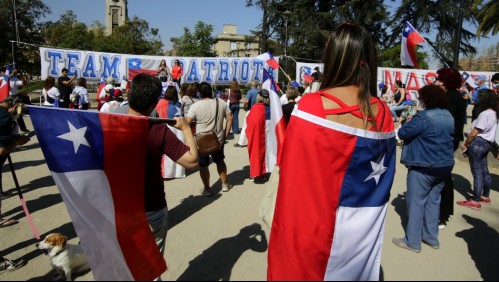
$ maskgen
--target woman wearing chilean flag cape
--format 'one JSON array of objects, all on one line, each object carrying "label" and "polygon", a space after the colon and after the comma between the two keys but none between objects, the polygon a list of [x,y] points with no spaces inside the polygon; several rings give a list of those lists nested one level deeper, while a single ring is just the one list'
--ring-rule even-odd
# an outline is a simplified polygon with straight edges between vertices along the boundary
[{"label": "woman wearing chilean flag cape", "polygon": [[394,177],[396,156],[395,137],[393,120],[387,105],[377,98],[376,87],[377,56],[374,44],[368,32],[363,28],[354,24],[342,24],[333,31],[326,45],[323,57],[325,67],[323,79],[319,92],[303,97],[292,115],[286,131],[280,165],[280,178],[275,210],[270,237],[268,259],[268,280],[379,280],[379,275],[384,226],[390,191]]}]

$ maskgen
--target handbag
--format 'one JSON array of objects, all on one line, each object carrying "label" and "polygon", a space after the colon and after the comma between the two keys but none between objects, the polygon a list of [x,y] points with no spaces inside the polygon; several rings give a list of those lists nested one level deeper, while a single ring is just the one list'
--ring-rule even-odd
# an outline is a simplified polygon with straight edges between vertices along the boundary
[{"label": "handbag", "polygon": [[216,97],[216,113],[214,126],[213,130],[206,132],[197,133],[195,136],[196,143],[198,148],[199,155],[206,156],[221,150],[221,145],[215,130],[217,124],[219,103]]}]

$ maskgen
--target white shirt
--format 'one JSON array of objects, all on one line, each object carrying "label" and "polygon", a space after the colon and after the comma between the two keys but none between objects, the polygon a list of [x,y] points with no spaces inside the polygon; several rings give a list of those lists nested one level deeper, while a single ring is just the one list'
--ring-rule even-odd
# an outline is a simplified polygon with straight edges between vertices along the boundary
[{"label": "white shirt", "polygon": [[49,103],[47,99],[47,95],[48,96],[55,100],[56,98],[57,100],[60,95],[60,93],[58,89],[59,88],[53,87],[47,91],[44,89],[42,90],[42,94],[44,97],[44,105],[47,106],[53,106],[53,103]]},{"label": "white shirt", "polygon": [[18,77],[14,76],[12,77],[11,77],[9,81],[10,83],[10,90],[9,95],[16,95],[18,92],[18,87],[23,85],[23,82]]},{"label": "white shirt", "polygon": [[479,129],[480,133],[476,135],[490,142],[494,142],[496,138],[497,122],[498,122],[496,112],[490,109],[487,109],[479,115],[477,119],[472,123],[472,129],[474,128]]}]

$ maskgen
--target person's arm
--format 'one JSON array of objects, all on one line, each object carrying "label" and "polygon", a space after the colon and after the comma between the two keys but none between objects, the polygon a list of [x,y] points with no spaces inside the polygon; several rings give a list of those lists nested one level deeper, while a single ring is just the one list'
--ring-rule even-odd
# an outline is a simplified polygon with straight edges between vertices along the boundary
[{"label": "person's arm", "polygon": [[18,135],[18,136],[9,142],[9,144],[5,147],[0,147],[0,156],[4,156],[9,153],[11,153],[15,149],[17,145],[23,145],[30,141],[30,137],[21,135]]},{"label": "person's arm", "polygon": [[477,137],[480,132],[479,129],[475,128],[472,129],[472,130],[461,147],[463,150],[467,148],[472,141]]},{"label": "person's arm", "polygon": [[71,86],[71,85],[76,78],[77,77],[76,74],[69,80],[65,81],[63,81],[63,84],[67,86]]},{"label": "person's arm", "polygon": [[189,151],[185,153],[182,157],[179,158],[176,162],[182,166],[189,169],[196,168],[198,164],[198,151],[197,146],[194,139],[191,128],[189,124],[190,124],[186,118],[175,117],[176,122],[175,127],[183,132],[184,136],[184,143],[189,147]]},{"label": "person's arm", "polygon": [[409,120],[399,129],[398,134],[399,138],[405,142],[411,141],[424,131],[425,127],[424,121],[421,115],[417,114],[414,116]]}]

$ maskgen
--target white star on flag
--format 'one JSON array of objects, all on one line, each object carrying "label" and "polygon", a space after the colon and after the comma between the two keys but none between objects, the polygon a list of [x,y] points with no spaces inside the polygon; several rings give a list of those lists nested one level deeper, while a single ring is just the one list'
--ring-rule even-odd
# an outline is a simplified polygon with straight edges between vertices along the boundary
[{"label": "white star on flag", "polygon": [[86,132],[87,128],[88,127],[83,127],[78,129],[72,124],[68,121],[70,132],[57,136],[59,138],[69,141],[73,142],[74,149],[75,153],[76,154],[81,144],[89,147],[90,149],[91,147],[87,140],[84,136]]},{"label": "white star on flag", "polygon": [[381,163],[372,162],[371,160],[371,164],[373,171],[364,181],[364,182],[368,182],[367,181],[374,178],[376,182],[376,185],[378,185],[381,175],[386,172],[387,168],[388,167],[384,167],[384,163],[385,157],[384,155],[383,157],[380,162]]},{"label": "white star on flag", "polygon": [[177,111],[178,112],[174,115],[180,117],[181,115],[181,108],[180,107],[176,107]]},{"label": "white star on flag", "polygon": [[136,61],[132,61],[132,66],[136,67],[138,64],[138,62]]}]

